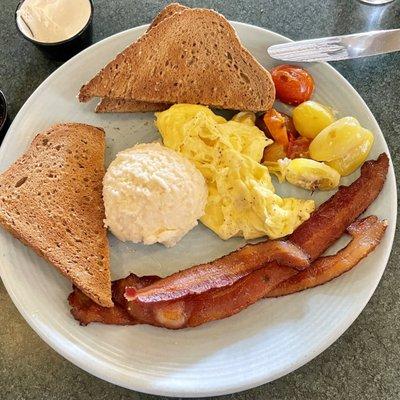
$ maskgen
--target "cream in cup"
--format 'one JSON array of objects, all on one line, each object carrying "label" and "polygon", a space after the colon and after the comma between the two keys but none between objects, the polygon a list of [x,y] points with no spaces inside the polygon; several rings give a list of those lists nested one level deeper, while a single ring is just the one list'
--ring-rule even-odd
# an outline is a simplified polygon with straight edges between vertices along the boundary
[{"label": "cream in cup", "polygon": [[87,34],[90,30],[93,12],[93,5],[91,0],[24,0],[19,5],[16,12],[16,21],[18,29],[25,38],[35,44],[47,53],[58,58],[67,58],[85,47],[88,43],[82,43],[82,39],[87,39]]}]

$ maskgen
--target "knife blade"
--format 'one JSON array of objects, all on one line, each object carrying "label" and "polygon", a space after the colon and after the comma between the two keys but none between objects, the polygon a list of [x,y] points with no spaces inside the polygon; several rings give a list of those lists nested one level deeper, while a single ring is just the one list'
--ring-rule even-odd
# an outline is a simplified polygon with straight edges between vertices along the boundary
[{"label": "knife blade", "polygon": [[337,36],[300,41],[275,45],[269,47],[267,51],[270,56],[275,59],[285,61],[307,62],[324,61],[334,61],[358,58],[393,52],[400,51],[400,29],[393,29],[391,30],[380,30],[360,33],[341,36]]}]

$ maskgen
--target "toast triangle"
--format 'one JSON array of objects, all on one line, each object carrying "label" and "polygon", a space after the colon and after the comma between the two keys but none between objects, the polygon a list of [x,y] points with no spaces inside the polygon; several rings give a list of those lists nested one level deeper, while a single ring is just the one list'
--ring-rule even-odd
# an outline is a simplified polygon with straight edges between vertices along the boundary
[{"label": "toast triangle", "polygon": [[272,107],[275,96],[274,84],[269,74],[241,44],[234,30],[225,18],[214,11],[205,9],[184,9],[161,21],[121,53],[80,90],[79,97],[80,101],[87,101],[93,97],[103,97],[159,103],[198,103],[225,109],[257,111],[264,111]]},{"label": "toast triangle", "polygon": [[0,174],[0,225],[52,264],[66,277],[96,303],[106,307],[112,306],[108,242],[103,222],[104,216],[104,208],[102,198],[102,181],[104,174],[104,161],[105,139],[104,130],[87,125],[71,123],[56,125],[37,135],[25,153],[6,170]]}]

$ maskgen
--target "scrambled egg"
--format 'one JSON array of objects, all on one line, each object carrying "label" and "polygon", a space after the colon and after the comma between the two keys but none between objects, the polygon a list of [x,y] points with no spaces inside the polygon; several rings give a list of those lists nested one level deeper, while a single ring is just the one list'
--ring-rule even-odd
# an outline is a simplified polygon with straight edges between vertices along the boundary
[{"label": "scrambled egg", "polygon": [[198,105],[178,104],[163,112],[156,113],[156,125],[162,136],[164,145],[180,153],[193,162],[203,175],[207,184],[209,193],[204,215],[200,220],[223,239],[228,239],[234,236],[242,236],[246,239],[258,238],[266,235],[271,238],[278,238],[291,233],[299,225],[309,217],[314,208],[314,201],[291,198],[282,198],[276,195],[267,167],[260,164],[264,149],[268,145],[272,143],[254,124],[254,118],[235,118],[230,121],[213,113],[208,107]]}]

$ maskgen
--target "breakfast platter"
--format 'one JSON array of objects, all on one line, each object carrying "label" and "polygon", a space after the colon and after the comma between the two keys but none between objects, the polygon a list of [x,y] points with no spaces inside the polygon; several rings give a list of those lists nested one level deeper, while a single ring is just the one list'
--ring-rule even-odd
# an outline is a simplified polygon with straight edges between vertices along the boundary
[{"label": "breakfast platter", "polygon": [[[234,82],[217,81],[198,92],[191,69],[180,71],[174,91],[162,86],[168,78],[153,82],[146,75],[131,81],[132,70],[140,74],[135,55],[144,55],[146,44],[198,11],[219,21],[221,17],[212,11],[184,10],[155,20],[152,25],[133,28],[99,42],[68,61],[43,82],[23,106],[9,130],[0,150],[0,187],[12,194],[0,200],[0,224],[47,259],[42,258],[4,230],[0,230],[0,275],[18,311],[47,344],[76,365],[102,379],[133,390],[167,396],[196,397],[226,394],[244,390],[279,378],[312,360],[343,334],[367,304],[381,278],[391,250],[396,223],[397,202],[395,178],[385,138],[370,110],[352,86],[328,64],[292,65],[292,73],[303,74],[313,87],[298,101],[280,89],[278,63],[267,56],[266,47],[290,40],[266,29],[237,22],[219,22],[235,41],[235,30],[242,44],[243,67],[235,57],[234,48],[228,57],[229,69],[238,65],[245,73],[240,75],[247,94],[239,97]],[[28,198],[22,211],[41,216],[22,227],[14,213],[22,192]],[[339,139],[347,146],[352,133],[360,145],[349,148],[350,157],[330,157]],[[208,51],[191,52],[190,65],[203,63]],[[225,85],[228,98],[218,99],[219,85]],[[36,179],[51,159],[45,181]],[[194,87],[189,92],[183,85],[188,73]],[[303,115],[317,115],[317,123],[304,122]],[[285,114],[292,115],[295,128],[289,127]],[[61,154],[71,154],[70,163],[63,163]],[[54,249],[44,246],[55,235]],[[149,61],[147,73],[158,74]],[[154,55],[158,66],[164,50]],[[138,99],[128,91],[145,93]],[[66,260],[71,248],[79,251]],[[331,257],[321,257],[327,248]],[[225,45],[218,35],[218,47]],[[249,76],[257,82],[249,85]]]}]

